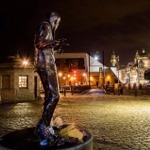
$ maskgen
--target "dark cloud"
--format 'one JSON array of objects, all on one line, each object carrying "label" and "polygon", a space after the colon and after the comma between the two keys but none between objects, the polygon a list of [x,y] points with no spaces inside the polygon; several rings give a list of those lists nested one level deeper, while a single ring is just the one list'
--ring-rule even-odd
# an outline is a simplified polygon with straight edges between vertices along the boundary
[{"label": "dark cloud", "polygon": [[150,52],[150,46],[149,42],[150,36],[150,0],[127,0],[123,1],[119,0],[56,0],[33,0],[29,2],[24,0],[4,1],[2,0],[0,7],[0,18],[1,22],[0,27],[0,39],[1,43],[0,48],[2,49],[0,53],[2,58],[3,55],[13,54],[19,49],[21,49],[22,53],[33,56],[34,49],[33,45],[34,35],[36,28],[40,21],[44,19],[45,14],[49,11],[56,11],[61,14],[62,20],[60,26],[57,32],[57,37],[63,37],[67,38],[70,44],[69,48],[64,51],[69,52],[82,52],[92,51],[93,53],[96,51],[100,51],[100,55],[103,49],[105,52],[106,57],[105,59],[107,64],[109,64],[109,58],[112,51],[116,51],[117,54],[120,55],[120,59],[121,63],[126,63],[131,60],[132,60],[137,49],[142,50],[140,49],[145,48],[147,52]]}]

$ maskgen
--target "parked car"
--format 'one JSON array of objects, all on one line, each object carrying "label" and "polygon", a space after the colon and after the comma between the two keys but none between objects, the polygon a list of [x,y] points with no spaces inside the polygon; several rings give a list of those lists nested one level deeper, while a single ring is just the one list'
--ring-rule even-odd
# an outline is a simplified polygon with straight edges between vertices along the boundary
[{"label": "parked car", "polygon": [[60,91],[61,93],[65,91],[66,92],[71,92],[71,86],[69,85],[62,85],[64,86],[60,86]]},{"label": "parked car", "polygon": [[150,83],[148,83],[147,85],[146,83],[146,88],[150,88]]},{"label": "parked car", "polygon": [[107,86],[105,89],[105,93],[108,94],[115,94],[115,91],[113,86]]}]

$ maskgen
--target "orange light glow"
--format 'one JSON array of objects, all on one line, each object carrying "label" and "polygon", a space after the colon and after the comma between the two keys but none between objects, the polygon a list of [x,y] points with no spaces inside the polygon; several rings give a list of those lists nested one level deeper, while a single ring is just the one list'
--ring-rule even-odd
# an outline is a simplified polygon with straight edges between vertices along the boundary
[{"label": "orange light glow", "polygon": [[25,66],[29,65],[29,63],[27,59],[24,59],[22,62],[23,65]]},{"label": "orange light glow", "polygon": [[61,71],[60,73],[59,71],[58,76],[61,77],[62,75]]}]

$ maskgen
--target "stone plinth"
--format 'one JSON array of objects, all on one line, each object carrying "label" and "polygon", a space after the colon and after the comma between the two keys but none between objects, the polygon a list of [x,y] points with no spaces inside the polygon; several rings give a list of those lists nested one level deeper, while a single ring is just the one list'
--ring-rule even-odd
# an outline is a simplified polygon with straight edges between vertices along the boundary
[{"label": "stone plinth", "polygon": [[88,136],[85,138],[83,143],[74,145],[66,145],[59,147],[41,147],[39,144],[39,139],[35,136],[34,132],[34,128],[28,128],[24,129],[11,132],[1,137],[0,144],[0,149],[6,150],[93,150],[93,137],[87,130],[86,132]]}]

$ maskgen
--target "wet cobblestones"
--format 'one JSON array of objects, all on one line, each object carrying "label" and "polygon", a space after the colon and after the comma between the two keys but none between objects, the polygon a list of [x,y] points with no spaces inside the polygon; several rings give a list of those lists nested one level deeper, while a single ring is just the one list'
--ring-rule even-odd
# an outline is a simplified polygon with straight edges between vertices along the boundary
[{"label": "wet cobblestones", "polygon": [[[88,130],[93,134],[94,140],[94,150],[150,150],[150,124],[149,126],[150,118],[150,96],[140,97],[127,96],[107,95],[100,96],[96,95],[88,96],[75,95],[73,96],[62,96],[57,107],[56,111],[56,115],[62,117],[64,123],[75,123],[80,126]],[[30,127],[34,127],[37,123],[42,113],[43,100],[39,100],[31,103],[26,102],[13,104],[7,103],[0,105],[0,134],[1,136],[11,131],[17,130]]]}]

